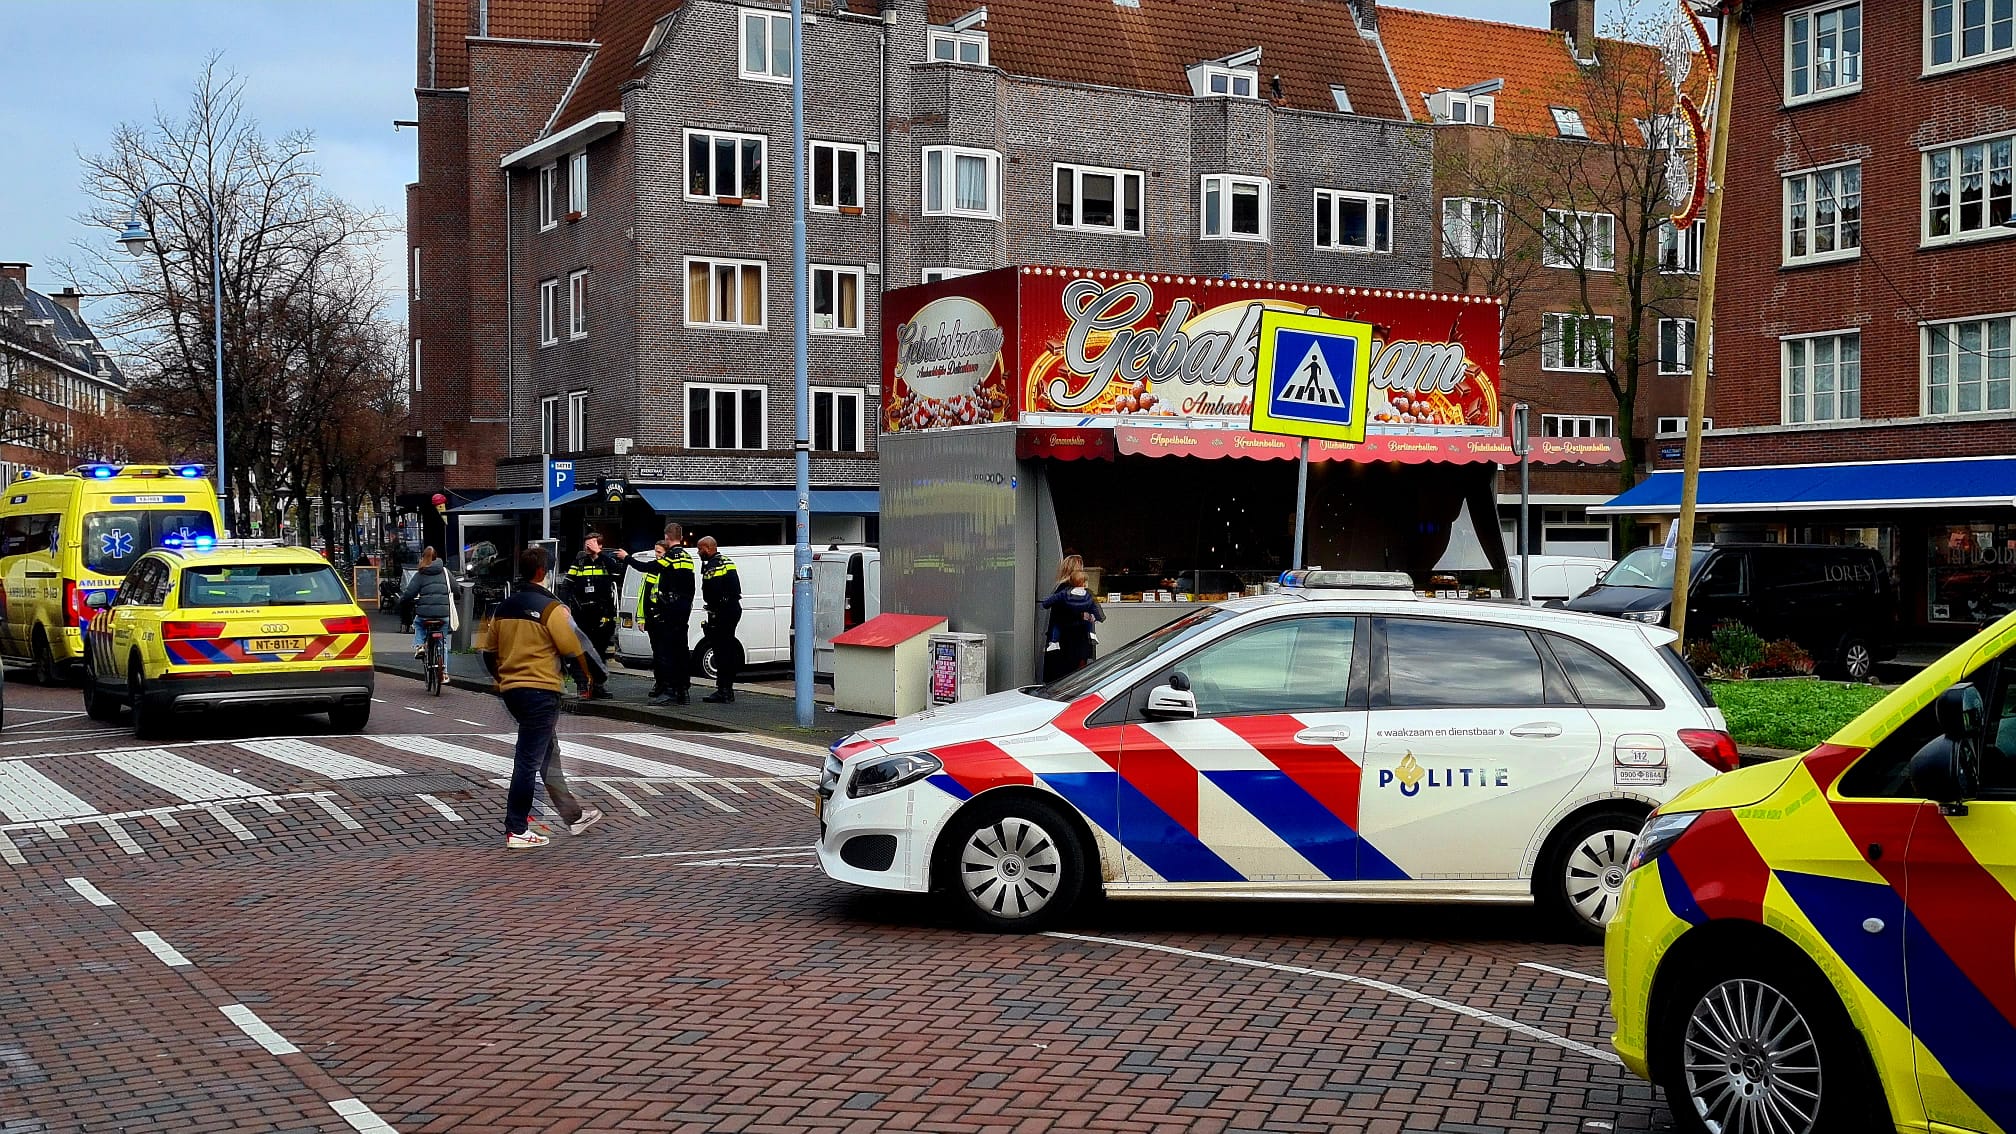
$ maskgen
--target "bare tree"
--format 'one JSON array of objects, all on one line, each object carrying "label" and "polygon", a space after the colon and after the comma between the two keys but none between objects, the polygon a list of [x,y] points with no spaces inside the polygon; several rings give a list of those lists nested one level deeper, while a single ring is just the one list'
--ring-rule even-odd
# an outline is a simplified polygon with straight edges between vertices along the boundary
[{"label": "bare tree", "polygon": [[[1662,230],[1669,228],[1665,153],[1676,140],[1668,115],[1674,93],[1656,49],[1646,45],[1656,31],[1629,6],[1598,43],[1595,61],[1579,65],[1567,90],[1518,93],[1565,107],[1577,107],[1585,138],[1524,136],[1501,131],[1483,132],[1470,148],[1448,154],[1442,173],[1453,183],[1471,185],[1476,196],[1499,202],[1505,254],[1473,261],[1487,289],[1506,301],[1510,354],[1537,346],[1571,360],[1600,384],[1616,407],[1615,422],[1624,457],[1618,471],[1623,488],[1636,483],[1640,465],[1637,416],[1644,379],[1660,365],[1660,319],[1692,318],[1696,285],[1691,274],[1661,271]],[[1548,323],[1518,302],[1541,287],[1553,289],[1564,279],[1573,298],[1565,318]]]},{"label": "bare tree", "polygon": [[[241,80],[219,70],[214,58],[194,83],[187,111],[179,117],[158,111],[149,124],[120,126],[105,152],[84,157],[83,188],[98,204],[79,219],[108,233],[104,239],[81,244],[71,274],[117,296],[98,328],[121,343],[129,357],[129,406],[155,420],[163,443],[184,459],[211,452],[215,427],[212,330],[211,221],[204,198],[216,204],[223,281],[224,432],[231,465],[229,491],[241,531],[254,506],[272,535],[285,498],[301,500],[319,469],[294,457],[301,437],[332,409],[332,396],[322,381],[314,348],[360,323],[379,321],[376,303],[360,304],[360,296],[377,294],[368,247],[393,228],[389,219],[321,192],[312,160],[312,135],[301,130],[270,138],[244,110]],[[166,182],[184,182],[199,192],[168,186],[140,200],[141,215],[157,237],[150,252],[134,260],[114,251],[111,234],[121,230],[144,189]],[[342,302],[324,306],[309,302],[318,281],[343,280]]]}]

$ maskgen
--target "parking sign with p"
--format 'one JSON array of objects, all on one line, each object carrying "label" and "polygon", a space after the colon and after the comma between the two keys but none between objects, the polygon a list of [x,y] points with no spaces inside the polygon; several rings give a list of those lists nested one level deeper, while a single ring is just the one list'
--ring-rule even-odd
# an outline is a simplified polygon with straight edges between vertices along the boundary
[{"label": "parking sign with p", "polygon": [[1257,432],[1348,442],[1364,441],[1368,411],[1372,326],[1362,322],[1272,309],[1263,311],[1260,322],[1251,428]]}]

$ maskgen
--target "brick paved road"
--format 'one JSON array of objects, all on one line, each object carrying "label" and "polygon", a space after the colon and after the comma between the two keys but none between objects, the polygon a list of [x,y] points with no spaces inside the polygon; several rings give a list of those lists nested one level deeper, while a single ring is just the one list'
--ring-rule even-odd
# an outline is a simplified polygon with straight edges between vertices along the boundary
[{"label": "brick paved road", "polygon": [[495,700],[461,692],[434,701],[387,677],[370,737],[327,737],[301,719],[241,717],[229,731],[145,745],[74,716],[75,694],[8,683],[9,725],[0,736],[0,1132],[461,1130],[956,1131],[1642,1131],[1666,1128],[1655,1097],[1607,1056],[1598,950],[1551,943],[1524,911],[1114,903],[1086,912],[1062,934],[1017,938],[968,935],[921,901],[850,892],[823,879],[807,852],[812,752],[751,736],[676,735],[570,718],[571,772],[611,815],[604,827],[537,852],[504,854],[498,826],[508,720]]}]

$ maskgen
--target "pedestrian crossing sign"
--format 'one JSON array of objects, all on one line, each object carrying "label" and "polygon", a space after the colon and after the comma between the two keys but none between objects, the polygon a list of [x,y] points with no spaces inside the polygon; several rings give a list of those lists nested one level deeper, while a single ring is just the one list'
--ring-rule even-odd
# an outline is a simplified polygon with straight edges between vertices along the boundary
[{"label": "pedestrian crossing sign", "polygon": [[1368,406],[1372,327],[1366,323],[1317,315],[1268,309],[1261,314],[1251,428],[1257,432],[1358,443],[1364,439]]}]

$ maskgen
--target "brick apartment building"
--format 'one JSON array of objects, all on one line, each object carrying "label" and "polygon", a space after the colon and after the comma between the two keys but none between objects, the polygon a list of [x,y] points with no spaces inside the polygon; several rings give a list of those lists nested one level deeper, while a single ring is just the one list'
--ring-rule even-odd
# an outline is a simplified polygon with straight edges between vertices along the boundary
[{"label": "brick apartment building", "polygon": [[[787,532],[793,431],[790,295],[789,8],[777,0],[418,0],[420,180],[409,188],[415,437],[409,438],[405,490],[416,496],[447,489],[467,515],[523,518],[536,505],[541,452],[574,460],[577,485],[624,477],[634,498],[619,513],[595,501],[564,519],[642,531],[651,512],[693,517],[728,541],[777,541]],[[874,535],[881,292],[950,275],[1027,262],[1413,289],[1435,285],[1441,204],[1433,178],[1441,129],[1400,84],[1381,44],[1383,12],[1374,0],[1261,0],[1172,15],[1171,0],[809,0],[806,45],[815,540]],[[1547,411],[1592,419],[1589,399],[1560,392]],[[1562,35],[1542,31],[1570,69]]]},{"label": "brick apartment building", "polygon": [[[1435,196],[1443,236],[1436,246],[1436,289],[1498,295],[1504,300],[1503,401],[1529,403],[1536,435],[1627,438],[1637,464],[1644,465],[1683,428],[1698,277],[1698,234],[1679,234],[1614,174],[1658,169],[1665,155],[1648,144],[1643,117],[1622,108],[1666,83],[1653,50],[1597,37],[1594,0],[1552,0],[1548,27],[1526,26],[1387,8],[1381,15],[1381,41],[1415,118],[1433,123],[1437,154]],[[1615,551],[1611,520],[1585,514],[1617,494],[1621,469],[1614,465],[1534,469],[1532,552],[1609,556]],[[1628,293],[1635,285],[1643,293],[1635,324],[1643,341],[1633,416],[1627,428],[1603,371],[1626,372],[1625,342],[1634,317]],[[1509,469],[1500,481],[1500,519],[1511,547],[1518,502],[1517,474]],[[1577,217],[1581,237],[1550,248],[1549,229]],[[1607,75],[1592,79],[1591,59],[1600,59]]]},{"label": "brick apartment building", "polygon": [[50,296],[29,288],[29,263],[0,261],[0,483],[11,483],[21,471],[60,472],[101,455],[95,427],[124,403],[125,377],[79,312],[80,295],[69,286]]},{"label": "brick apartment building", "polygon": [[[1866,544],[1883,550],[1902,587],[1906,621],[1930,636],[1953,633],[2016,607],[2016,402],[2012,402],[2012,339],[2016,339],[2016,174],[2016,25],[2007,6],[1916,0],[1910,3],[1753,4],[1739,44],[1716,312],[1718,375],[1703,452],[1702,522],[1719,537]],[[1668,517],[1677,511],[1678,473],[1659,473],[1617,502],[1618,509]]]}]

